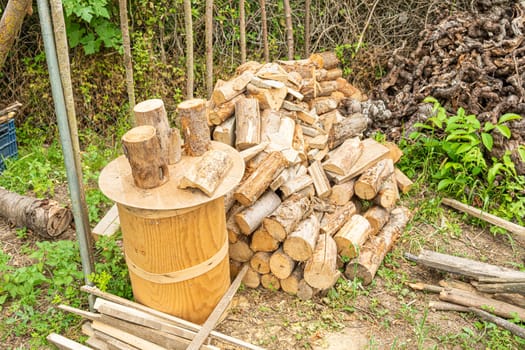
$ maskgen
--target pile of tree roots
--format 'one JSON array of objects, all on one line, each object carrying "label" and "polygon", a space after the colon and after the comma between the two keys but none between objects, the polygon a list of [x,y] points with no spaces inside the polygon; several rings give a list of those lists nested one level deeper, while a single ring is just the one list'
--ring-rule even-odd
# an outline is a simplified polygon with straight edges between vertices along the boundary
[{"label": "pile of tree roots", "polygon": [[[454,112],[461,106],[469,113],[477,115],[480,121],[495,123],[502,114],[512,112],[525,116],[525,3],[520,1],[478,0],[470,11],[458,11],[428,26],[422,31],[416,49],[401,47],[393,53],[388,62],[388,72],[373,94],[374,98],[384,100],[387,108],[393,113],[382,114],[374,120],[374,128],[386,131],[394,138],[401,136],[402,130],[410,132],[414,123],[423,121],[431,115],[431,108],[422,102],[425,97],[432,96],[439,100],[449,111]],[[514,150],[525,141],[525,120],[511,122],[512,140],[496,140],[494,155],[501,155],[506,150]],[[513,157],[518,160],[516,152]]]}]

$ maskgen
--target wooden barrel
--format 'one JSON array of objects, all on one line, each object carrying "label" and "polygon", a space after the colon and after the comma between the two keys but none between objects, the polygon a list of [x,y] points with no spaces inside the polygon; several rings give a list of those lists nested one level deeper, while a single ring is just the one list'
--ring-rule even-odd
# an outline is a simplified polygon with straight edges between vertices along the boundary
[{"label": "wooden barrel", "polygon": [[181,210],[155,211],[134,208],[118,205],[120,219],[123,235],[124,250],[131,280],[134,297],[137,301],[153,308],[199,324],[205,321],[228,288],[230,281],[229,275],[228,246],[223,197],[196,207]]}]

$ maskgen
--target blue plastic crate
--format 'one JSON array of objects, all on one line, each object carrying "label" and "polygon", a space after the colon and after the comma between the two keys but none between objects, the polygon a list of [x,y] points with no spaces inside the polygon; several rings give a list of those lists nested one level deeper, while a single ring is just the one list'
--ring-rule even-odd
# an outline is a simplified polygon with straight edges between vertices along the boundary
[{"label": "blue plastic crate", "polygon": [[18,152],[14,120],[12,119],[5,123],[0,125],[0,173],[5,169],[4,159],[11,157],[18,157]]}]

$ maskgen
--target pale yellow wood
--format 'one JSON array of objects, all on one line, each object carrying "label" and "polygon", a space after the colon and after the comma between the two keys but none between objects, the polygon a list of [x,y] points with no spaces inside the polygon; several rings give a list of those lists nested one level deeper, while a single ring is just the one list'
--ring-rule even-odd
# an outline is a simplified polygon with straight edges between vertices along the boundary
[{"label": "pale yellow wood", "polygon": [[294,269],[296,264],[294,260],[283,251],[282,246],[272,254],[269,263],[272,274],[279,279],[284,279],[290,276]]},{"label": "pale yellow wood", "polygon": [[396,183],[399,189],[402,193],[408,193],[412,187],[413,183],[400,169],[396,167],[394,171]]},{"label": "pale yellow wood", "polygon": [[49,342],[57,346],[59,349],[64,350],[92,350],[92,348],[85,346],[70,339],[61,335],[54,333],[50,333],[46,338]]},{"label": "pale yellow wood", "polygon": [[329,235],[321,234],[318,239],[312,256],[306,263],[304,269],[304,280],[311,286],[318,289],[327,289],[333,286],[337,281],[341,273],[337,270],[337,247],[333,238]]},{"label": "pale yellow wood", "polygon": [[283,249],[286,254],[296,261],[306,261],[312,256],[318,239],[320,226],[318,218],[313,214],[301,221],[295,230],[289,234],[283,244]]},{"label": "pale yellow wood", "polygon": [[317,196],[320,198],[327,198],[331,193],[331,187],[328,179],[322,166],[320,161],[313,161],[308,169],[308,172],[313,180],[313,184],[315,188]]},{"label": "pale yellow wood", "polygon": [[92,233],[96,240],[100,236],[111,236],[119,230],[120,226],[120,220],[118,216],[118,211],[115,203],[108,211],[105,215],[92,230]]},{"label": "pale yellow wood", "polygon": [[121,341],[139,348],[141,349],[156,350],[167,350],[167,348],[160,346],[129,333],[116,328],[97,321],[94,321],[92,324],[93,329],[109,335]]},{"label": "pale yellow wood", "polygon": [[205,152],[197,163],[194,163],[192,167],[186,172],[180,181],[179,187],[184,189],[189,188],[196,188],[200,190],[210,197],[212,196],[215,190],[221,182],[226,174],[233,164],[232,160],[226,152],[219,150],[211,150]]},{"label": "pale yellow wood", "polygon": [[360,249],[368,237],[371,229],[370,223],[363,216],[356,214],[351,217],[337,233],[334,237],[334,239],[337,245],[337,251],[342,257],[353,258],[358,255]]},{"label": "pale yellow wood", "polygon": [[280,282],[278,278],[274,275],[272,273],[268,273],[268,274],[261,275],[261,285],[265,288],[274,291],[276,291],[280,289]]}]

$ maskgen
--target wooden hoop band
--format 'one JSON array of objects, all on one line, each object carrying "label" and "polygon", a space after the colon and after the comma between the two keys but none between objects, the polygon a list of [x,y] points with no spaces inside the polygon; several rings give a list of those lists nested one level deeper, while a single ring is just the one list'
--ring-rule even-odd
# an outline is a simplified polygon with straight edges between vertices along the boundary
[{"label": "wooden hoop band", "polygon": [[197,277],[206,273],[216,267],[227,256],[229,244],[227,239],[224,244],[218,252],[208,259],[198,264],[185,269],[173,272],[163,273],[152,273],[144,270],[131,260],[126,253],[125,257],[129,270],[141,278],[154,283],[165,284],[175,283],[185,281]]}]

